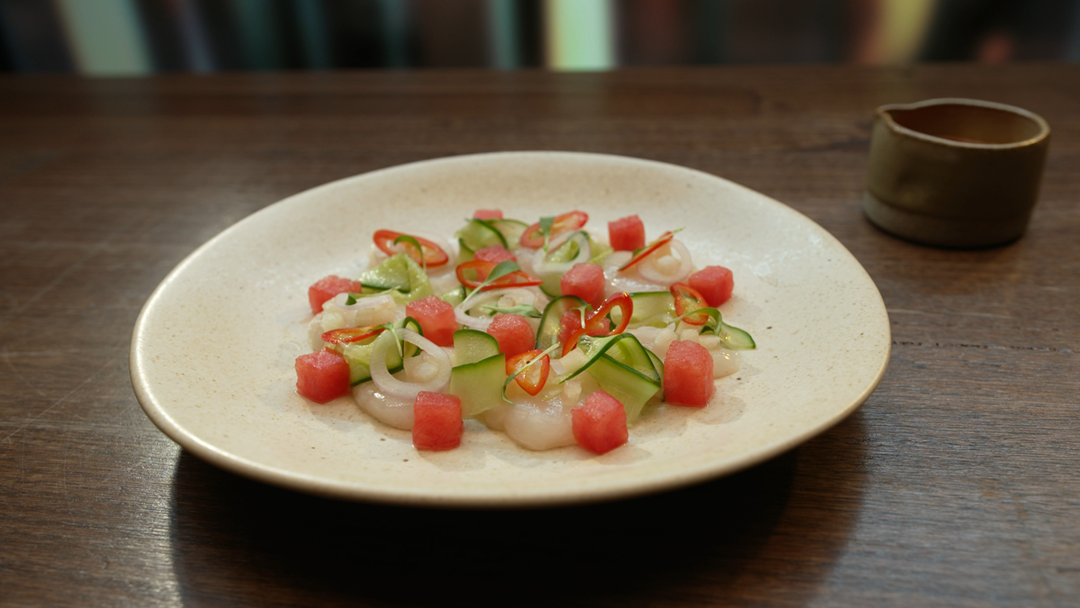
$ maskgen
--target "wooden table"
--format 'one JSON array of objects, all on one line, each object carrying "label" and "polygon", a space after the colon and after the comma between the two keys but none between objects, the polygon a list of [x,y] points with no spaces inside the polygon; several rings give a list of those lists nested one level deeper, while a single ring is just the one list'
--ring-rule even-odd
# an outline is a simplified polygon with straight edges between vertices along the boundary
[{"label": "wooden table", "polygon": [[[292,605],[781,606],[1080,606],[1080,271],[1080,65],[987,66],[954,65],[891,69],[843,67],[768,67],[640,70],[600,74],[457,72],[329,73],[93,80],[64,77],[3,77],[0,89],[0,606]],[[169,270],[198,245],[255,210],[330,180],[410,161],[467,153],[523,149],[579,150],[629,155],[689,166],[739,182],[790,205],[831,231],[862,263],[879,286],[892,321],[893,347],[889,370],[875,394],[849,419],[789,453],[743,473],[680,491],[608,504],[535,511],[436,511],[336,502],[269,487],[223,472],[185,453],[151,424],[133,396],[127,363],[131,328],[145,299]],[[1012,245],[979,251],[948,251],[909,244],[874,229],[860,212],[872,111],[878,104],[960,95],[1015,104],[1042,114],[1055,130],[1042,195],[1027,236]]]}]

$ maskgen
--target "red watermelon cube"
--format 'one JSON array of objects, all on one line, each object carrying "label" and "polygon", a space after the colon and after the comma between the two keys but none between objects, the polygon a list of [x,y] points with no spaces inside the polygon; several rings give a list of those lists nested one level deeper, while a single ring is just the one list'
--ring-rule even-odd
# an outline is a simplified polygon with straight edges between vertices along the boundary
[{"label": "red watermelon cube", "polygon": [[348,292],[354,292],[358,293],[363,289],[359,282],[347,279],[334,275],[330,275],[321,279],[309,287],[308,295],[311,308],[313,314],[317,314],[321,312],[324,303],[338,294]]},{"label": "red watermelon cube", "polygon": [[295,370],[297,374],[297,391],[303,396],[317,403],[323,404],[350,393],[350,368],[342,355],[335,351],[329,349],[325,349],[297,357],[295,364]]},{"label": "red watermelon cube", "polygon": [[707,349],[696,342],[688,341],[676,341],[671,343],[664,360],[664,401],[670,404],[695,407],[705,407],[715,389],[713,377],[713,358]]},{"label": "red watermelon cube", "polygon": [[609,243],[615,251],[632,251],[645,246],[645,229],[643,223],[637,215],[633,215],[608,223],[609,235]]},{"label": "red watermelon cube", "polygon": [[414,402],[414,425],[412,429],[413,443],[417,450],[444,451],[456,448],[460,445],[464,427],[460,398],[455,395],[420,391]]},{"label": "red watermelon cube", "polygon": [[627,417],[624,406],[615,398],[603,390],[598,390],[587,397],[583,405],[576,406],[571,410],[573,435],[578,444],[585,449],[598,454],[604,454],[628,442]]},{"label": "red watermelon cube", "polygon": [[732,295],[734,283],[732,270],[719,266],[708,266],[703,269],[690,275],[688,279],[688,284],[702,295],[710,306],[717,307],[726,302]]},{"label": "red watermelon cube", "polygon": [[495,337],[499,344],[500,352],[504,353],[508,359],[516,355],[533,349],[535,344],[535,334],[533,329],[526,318],[520,314],[496,314],[486,332]]},{"label": "red watermelon cube", "polygon": [[561,279],[561,294],[566,295],[574,295],[582,299],[595,309],[600,307],[603,303],[605,298],[604,292],[606,283],[602,266],[597,264],[587,263],[577,263]]},{"label": "red watermelon cube", "polygon": [[406,314],[417,320],[423,330],[423,336],[440,346],[453,347],[453,334],[458,328],[453,306],[435,296],[429,296],[423,299],[408,303],[406,307]]},{"label": "red watermelon cube", "polygon": [[[488,261],[497,264],[503,261],[512,261],[516,262],[517,258],[513,254],[500,244],[496,244],[488,247],[481,248],[474,253],[474,260]],[[482,281],[486,280],[488,273],[485,269],[476,268],[477,280]]]},{"label": "red watermelon cube", "polygon": [[498,209],[479,209],[474,212],[473,218],[478,219],[503,219],[503,212]]}]

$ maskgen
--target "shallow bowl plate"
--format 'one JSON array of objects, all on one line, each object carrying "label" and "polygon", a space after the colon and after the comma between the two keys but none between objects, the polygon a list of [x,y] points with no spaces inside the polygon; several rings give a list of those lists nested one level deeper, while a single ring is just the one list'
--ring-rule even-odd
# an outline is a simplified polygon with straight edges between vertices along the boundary
[{"label": "shallow bowl plate", "polygon": [[[784,452],[839,422],[864,402],[883,376],[891,347],[888,317],[878,290],[858,261],[823,228],[781,203],[715,176],[673,165],[615,156],[551,152],[526,152],[465,156],[415,163],[352,177],[300,193],[251,215],[199,248],[170,273],[149,299],[136,322],[131,351],[132,378],[137,397],[153,423],[188,451],[231,472],[295,490],[340,498],[413,505],[506,507],[581,503],[661,491],[733,473]],[[742,355],[742,371],[717,383],[721,397],[706,409],[661,406],[650,409],[631,430],[630,444],[599,457],[573,446],[537,453],[519,447],[504,435],[469,421],[461,448],[443,453],[417,453],[408,434],[367,418],[348,398],[316,406],[295,393],[294,358],[310,349],[306,344],[307,286],[327,274],[354,273],[366,263],[373,231],[382,228],[450,234],[477,208],[501,208],[510,217],[530,220],[578,208],[589,213],[592,228],[602,231],[605,223],[636,212],[643,220],[650,238],[678,227],[698,266],[717,264],[733,269],[737,294],[721,308],[726,321],[747,330],[757,339],[758,349]]]}]

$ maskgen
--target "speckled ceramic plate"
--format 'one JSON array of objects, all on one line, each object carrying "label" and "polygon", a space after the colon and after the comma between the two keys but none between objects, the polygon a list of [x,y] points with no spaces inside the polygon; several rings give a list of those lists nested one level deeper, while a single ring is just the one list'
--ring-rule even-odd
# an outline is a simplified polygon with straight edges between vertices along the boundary
[{"label": "speckled ceramic plate", "polygon": [[[715,176],[677,166],[622,157],[572,153],[527,152],[466,156],[416,163],[352,177],[300,193],[248,217],[195,251],[164,280],[146,304],[135,326],[131,354],[132,383],[144,410],[158,427],[191,453],[235,473],[295,490],[342,498],[414,505],[503,507],[565,504],[617,498],[665,490],[729,474],[782,453],[841,421],[866,399],[884,375],[890,348],[890,326],[880,294],[863,268],[839,242],[812,221],[780,203]],[[631,429],[629,444],[600,457],[573,446],[542,452],[524,450],[503,435],[470,421],[459,450],[421,454],[412,447],[410,434],[373,421],[347,398],[316,406],[295,393],[294,360],[306,347],[307,286],[327,274],[352,271],[365,261],[372,233],[380,227],[450,233],[476,208],[502,208],[508,217],[530,219],[575,208],[589,212],[592,227],[636,212],[644,221],[650,238],[678,226],[698,265],[721,264],[734,270],[737,294],[721,308],[727,321],[754,334],[759,348],[744,355],[742,371],[718,382],[720,401],[703,410],[665,406],[653,408]]]}]

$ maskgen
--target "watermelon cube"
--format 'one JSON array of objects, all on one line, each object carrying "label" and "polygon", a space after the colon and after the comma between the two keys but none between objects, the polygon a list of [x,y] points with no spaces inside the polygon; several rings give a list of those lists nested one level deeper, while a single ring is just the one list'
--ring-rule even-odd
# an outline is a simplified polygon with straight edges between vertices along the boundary
[{"label": "watermelon cube", "polygon": [[583,405],[576,406],[571,410],[573,435],[578,444],[585,449],[598,454],[604,454],[628,442],[627,416],[624,406],[615,398],[603,390],[599,390],[589,395]]},{"label": "watermelon cube", "polygon": [[670,404],[694,407],[705,407],[714,391],[713,369],[714,361],[708,350],[696,342],[690,341],[676,341],[671,343],[664,360],[664,401]]},{"label": "watermelon cube", "polygon": [[603,268],[599,264],[585,263],[577,263],[560,279],[561,291],[563,295],[574,295],[582,299],[595,309],[600,307],[603,303],[605,298],[604,292],[606,284]]},{"label": "watermelon cube", "polygon": [[414,424],[412,430],[413,443],[417,450],[444,451],[456,448],[460,445],[464,428],[461,401],[456,395],[420,391],[414,402]]},{"label": "watermelon cube", "polygon": [[688,279],[688,284],[705,298],[709,306],[717,307],[726,302],[732,295],[734,284],[732,271],[724,267],[718,266],[708,266],[703,269],[690,275]]},{"label": "watermelon cube", "polygon": [[414,318],[421,326],[424,337],[440,346],[453,347],[453,334],[459,328],[452,305],[435,296],[430,296],[406,304],[406,315]]},{"label": "watermelon cube", "polygon": [[[498,244],[487,247],[481,248],[474,253],[474,259],[479,260],[488,261],[497,264],[503,261],[512,261],[517,262],[517,258],[501,244]],[[482,281],[486,280],[488,272],[484,269],[476,268],[477,280]]]},{"label": "watermelon cube", "polygon": [[295,364],[295,370],[297,374],[297,391],[303,396],[317,403],[323,404],[350,393],[350,369],[348,364],[340,353],[329,349],[325,349],[297,357]]},{"label": "watermelon cube", "polygon": [[533,349],[535,344],[535,333],[525,316],[513,314],[496,314],[486,332],[495,337],[499,344],[500,352],[504,353],[508,359],[516,355]]},{"label": "watermelon cube", "polygon": [[498,209],[479,209],[474,212],[473,218],[478,219],[503,219],[503,212]]},{"label": "watermelon cube", "polygon": [[354,292],[359,293],[362,288],[361,283],[333,275],[322,278],[308,288],[309,302],[313,314],[317,314],[321,312],[324,303],[338,294],[348,292]]},{"label": "watermelon cube", "polygon": [[609,237],[609,243],[615,251],[633,251],[645,246],[645,231],[643,223],[637,215],[633,215],[608,223]]}]

